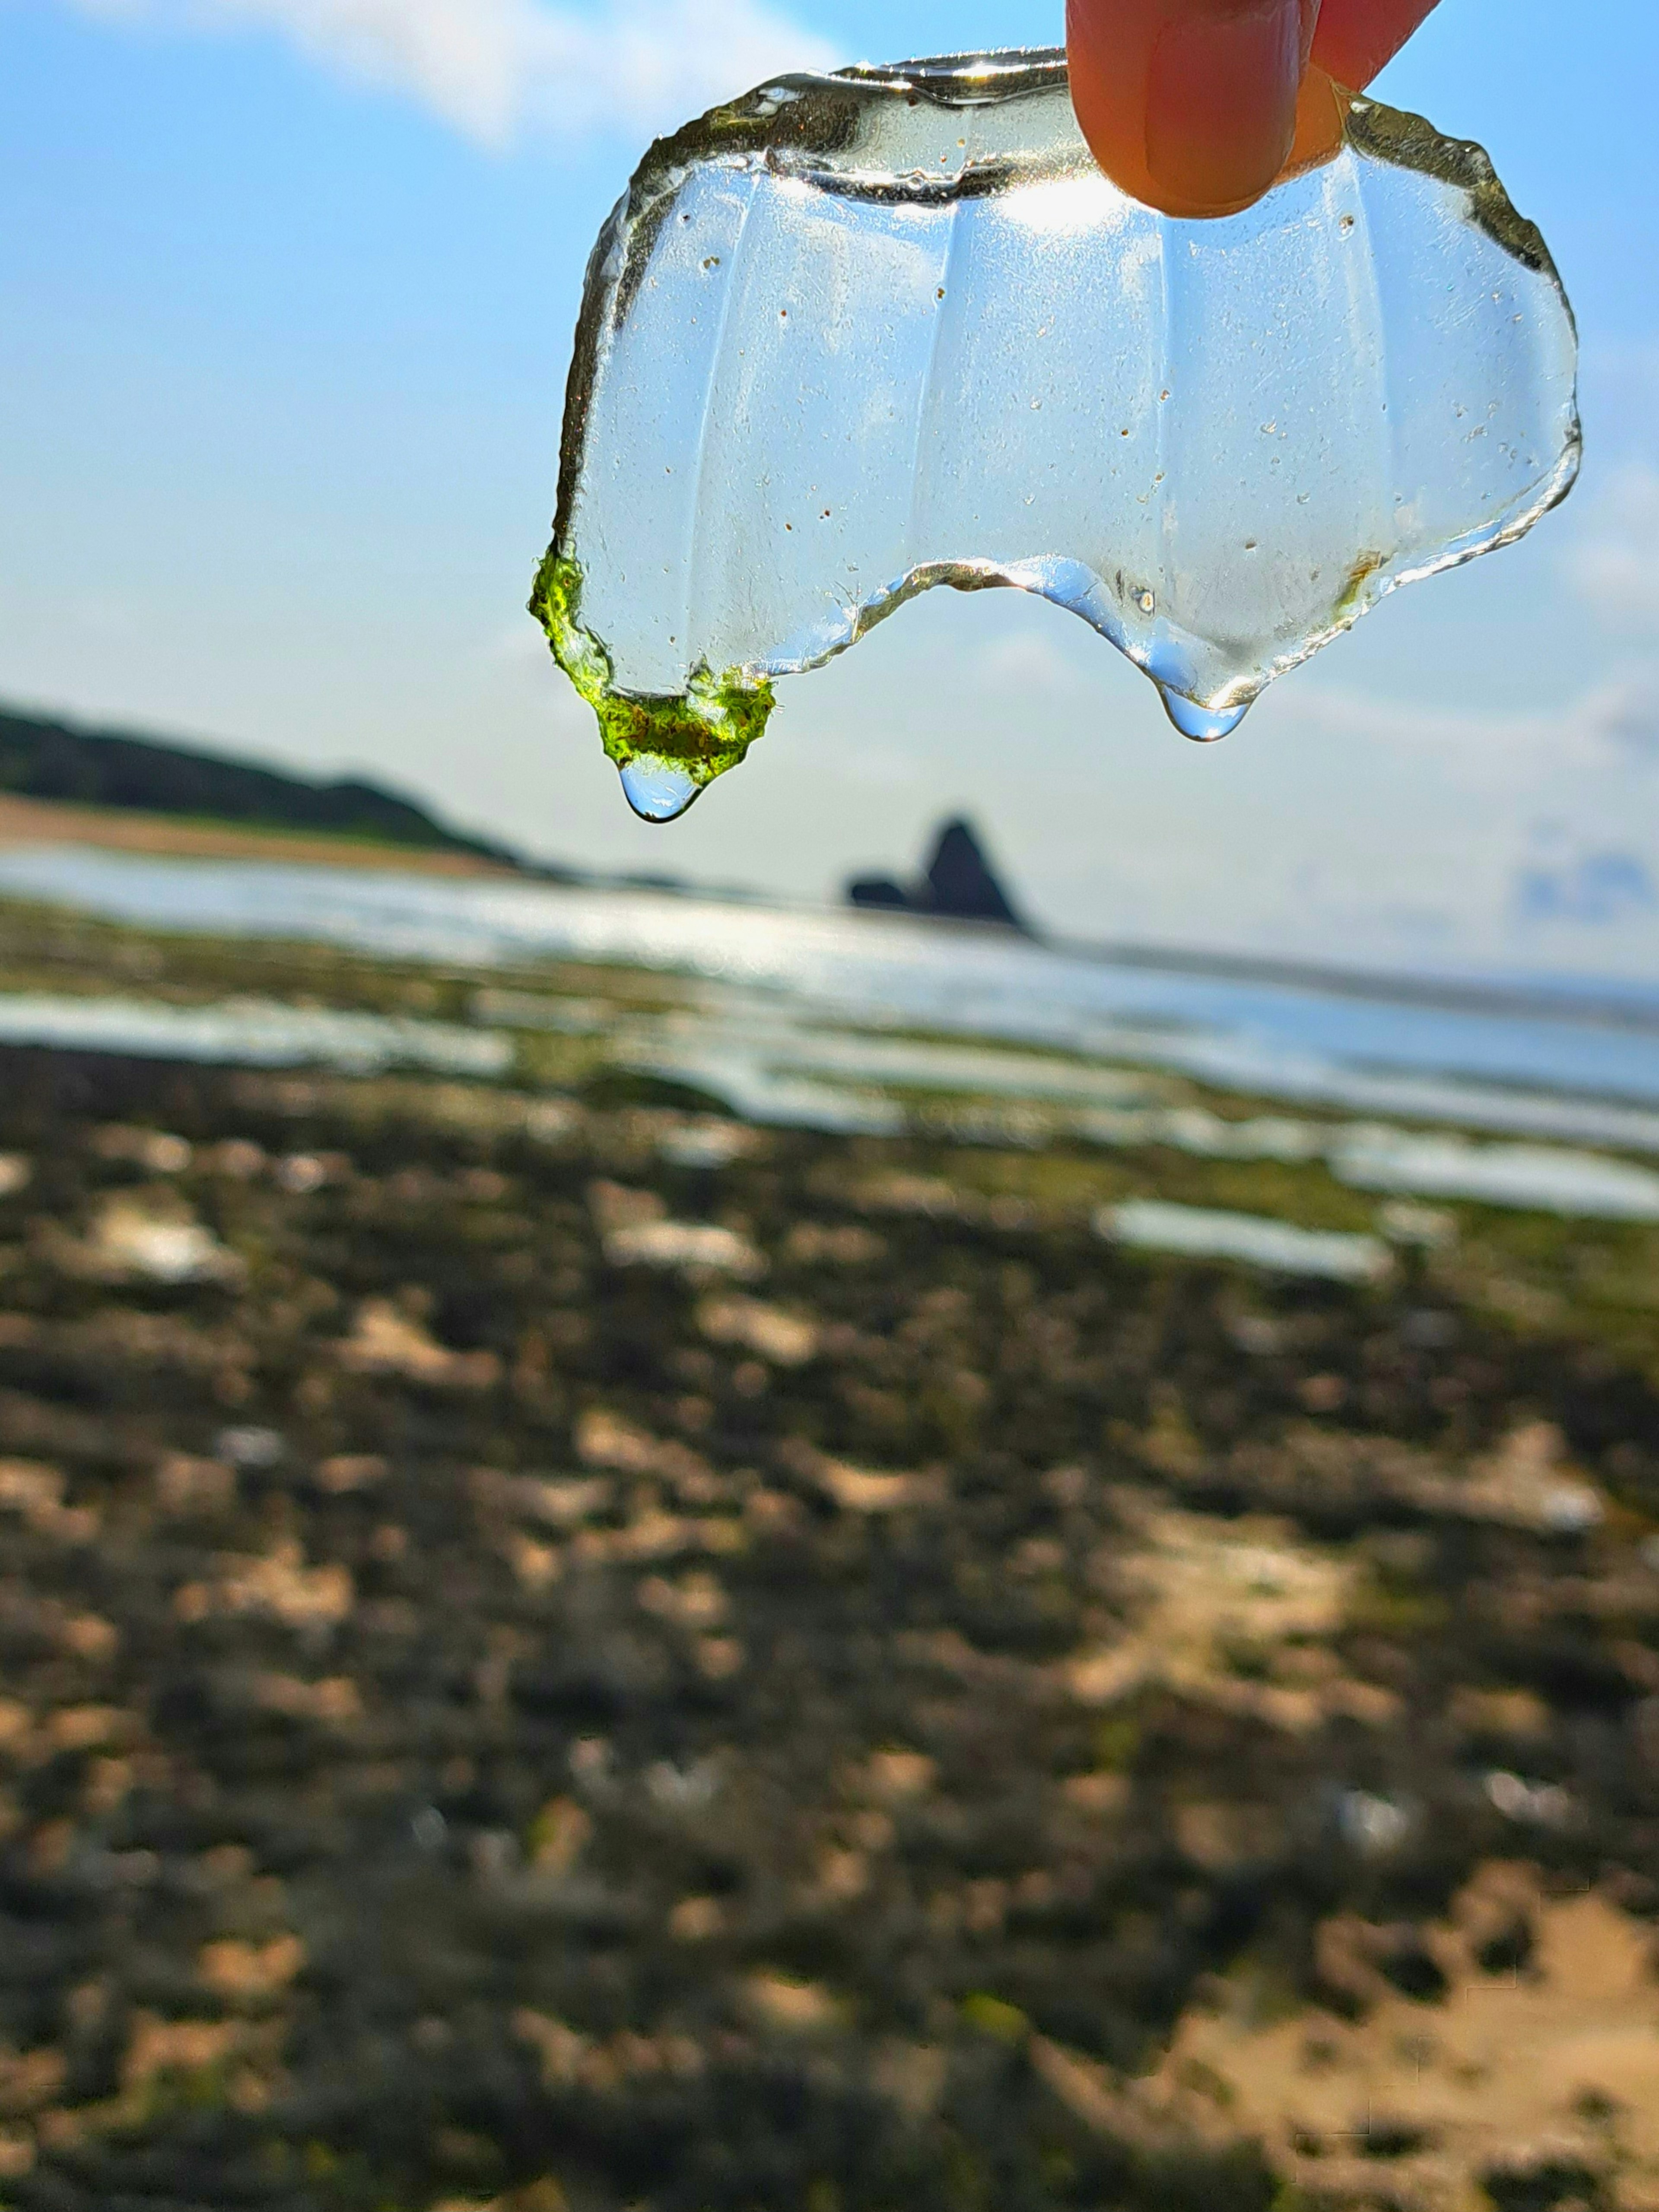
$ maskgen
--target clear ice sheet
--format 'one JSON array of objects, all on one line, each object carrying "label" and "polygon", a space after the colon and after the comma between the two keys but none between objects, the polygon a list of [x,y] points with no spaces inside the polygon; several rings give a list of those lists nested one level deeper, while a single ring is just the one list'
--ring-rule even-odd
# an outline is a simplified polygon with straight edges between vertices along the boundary
[{"label": "clear ice sheet", "polygon": [[1571,489],[1579,458],[1574,321],[1547,248],[1508,201],[1483,151],[1370,100],[1345,97],[1341,150],[1238,216],[1206,222],[1165,218],[1119,192],[1094,164],[1073,118],[1061,52],[970,56],[778,80],[653,144],[600,235],[590,264],[568,395],[556,533],[532,599],[560,662],[592,706],[636,811],[669,819],[747,750],[772,710],[772,679],[819,665],[922,589],[1008,586],[1037,593],[1085,619],[1158,684],[1176,727],[1200,740],[1225,735],[1266,684],[1344,631],[1389,591],[1516,538]]}]

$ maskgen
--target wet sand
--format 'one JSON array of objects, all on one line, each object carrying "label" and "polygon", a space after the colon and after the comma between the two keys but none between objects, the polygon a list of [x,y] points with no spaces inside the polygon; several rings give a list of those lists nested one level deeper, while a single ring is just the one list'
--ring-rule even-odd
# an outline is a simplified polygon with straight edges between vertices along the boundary
[{"label": "wet sand", "polygon": [[129,811],[50,803],[0,793],[0,849],[19,846],[75,844],[130,853],[201,859],[264,860],[295,865],[321,865],[447,877],[492,876],[512,879],[519,872],[481,856],[264,829],[194,822]]}]

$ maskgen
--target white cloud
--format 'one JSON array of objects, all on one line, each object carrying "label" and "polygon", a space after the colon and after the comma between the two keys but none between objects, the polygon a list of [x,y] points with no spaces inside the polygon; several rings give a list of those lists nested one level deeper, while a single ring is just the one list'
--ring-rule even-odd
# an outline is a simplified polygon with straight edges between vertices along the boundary
[{"label": "white cloud", "polygon": [[1579,541],[1568,556],[1572,581],[1603,620],[1634,619],[1644,624],[1659,623],[1659,468],[1638,460],[1626,465],[1602,484],[1586,514]]},{"label": "white cloud", "polygon": [[1620,753],[1647,763],[1659,757],[1659,696],[1655,671],[1632,669],[1591,694],[1583,705],[1583,720],[1588,732]]},{"label": "white cloud", "polygon": [[[1330,685],[1311,684],[1267,695],[1289,726],[1315,729],[1334,743],[1434,759],[1448,787],[1460,781],[1516,798],[1559,775],[1582,795],[1612,781],[1620,804],[1630,804],[1634,789],[1627,773],[1659,763],[1659,663],[1632,654],[1620,657],[1606,681],[1553,708],[1524,713],[1423,704],[1419,701],[1381,699]],[[1502,755],[1503,775],[1494,782],[1493,755]]]},{"label": "white cloud", "polygon": [[1023,629],[996,639],[976,653],[977,674],[984,682],[1019,691],[1034,690],[1054,692],[1077,690],[1082,678],[1076,657],[1054,635]]},{"label": "white cloud", "polygon": [[1525,712],[1452,705],[1442,701],[1378,696],[1325,681],[1300,679],[1294,675],[1269,690],[1256,713],[1271,716],[1299,735],[1315,734],[1351,764],[1392,763],[1417,776],[1431,770],[1437,788],[1507,791],[1569,761],[1593,765],[1602,757],[1604,732],[1589,702],[1581,697],[1553,710]]},{"label": "white cloud", "polygon": [[417,100],[474,141],[497,149],[532,133],[570,140],[609,129],[644,138],[787,69],[832,67],[835,58],[822,40],[759,0],[627,0],[591,15],[532,0],[70,0],[70,4],[105,20],[187,31],[273,32],[338,76]]}]

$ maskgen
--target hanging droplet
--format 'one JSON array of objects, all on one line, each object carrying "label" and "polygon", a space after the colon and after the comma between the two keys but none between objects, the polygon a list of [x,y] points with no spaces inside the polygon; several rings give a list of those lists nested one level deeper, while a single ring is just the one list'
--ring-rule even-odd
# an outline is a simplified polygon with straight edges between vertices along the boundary
[{"label": "hanging droplet", "polygon": [[619,771],[623,793],[635,813],[646,821],[660,823],[672,821],[686,812],[702,788],[680,765],[656,755],[642,754],[623,765]]},{"label": "hanging droplet", "polygon": [[1231,708],[1218,710],[1204,708],[1170,688],[1159,685],[1160,697],[1170,720],[1182,735],[1198,743],[1213,743],[1229,735],[1240,725],[1249,710],[1249,702]]}]

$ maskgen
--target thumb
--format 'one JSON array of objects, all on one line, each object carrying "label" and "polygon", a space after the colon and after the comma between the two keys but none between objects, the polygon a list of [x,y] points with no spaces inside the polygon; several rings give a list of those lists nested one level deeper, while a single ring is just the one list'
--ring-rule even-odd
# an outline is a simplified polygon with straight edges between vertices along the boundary
[{"label": "thumb", "polygon": [[[1082,132],[1102,167],[1123,190],[1170,215],[1204,216],[1232,212],[1265,193],[1284,168],[1295,144],[1321,0],[1067,0],[1067,34],[1072,96]],[[1321,72],[1309,92],[1333,106]]]}]

